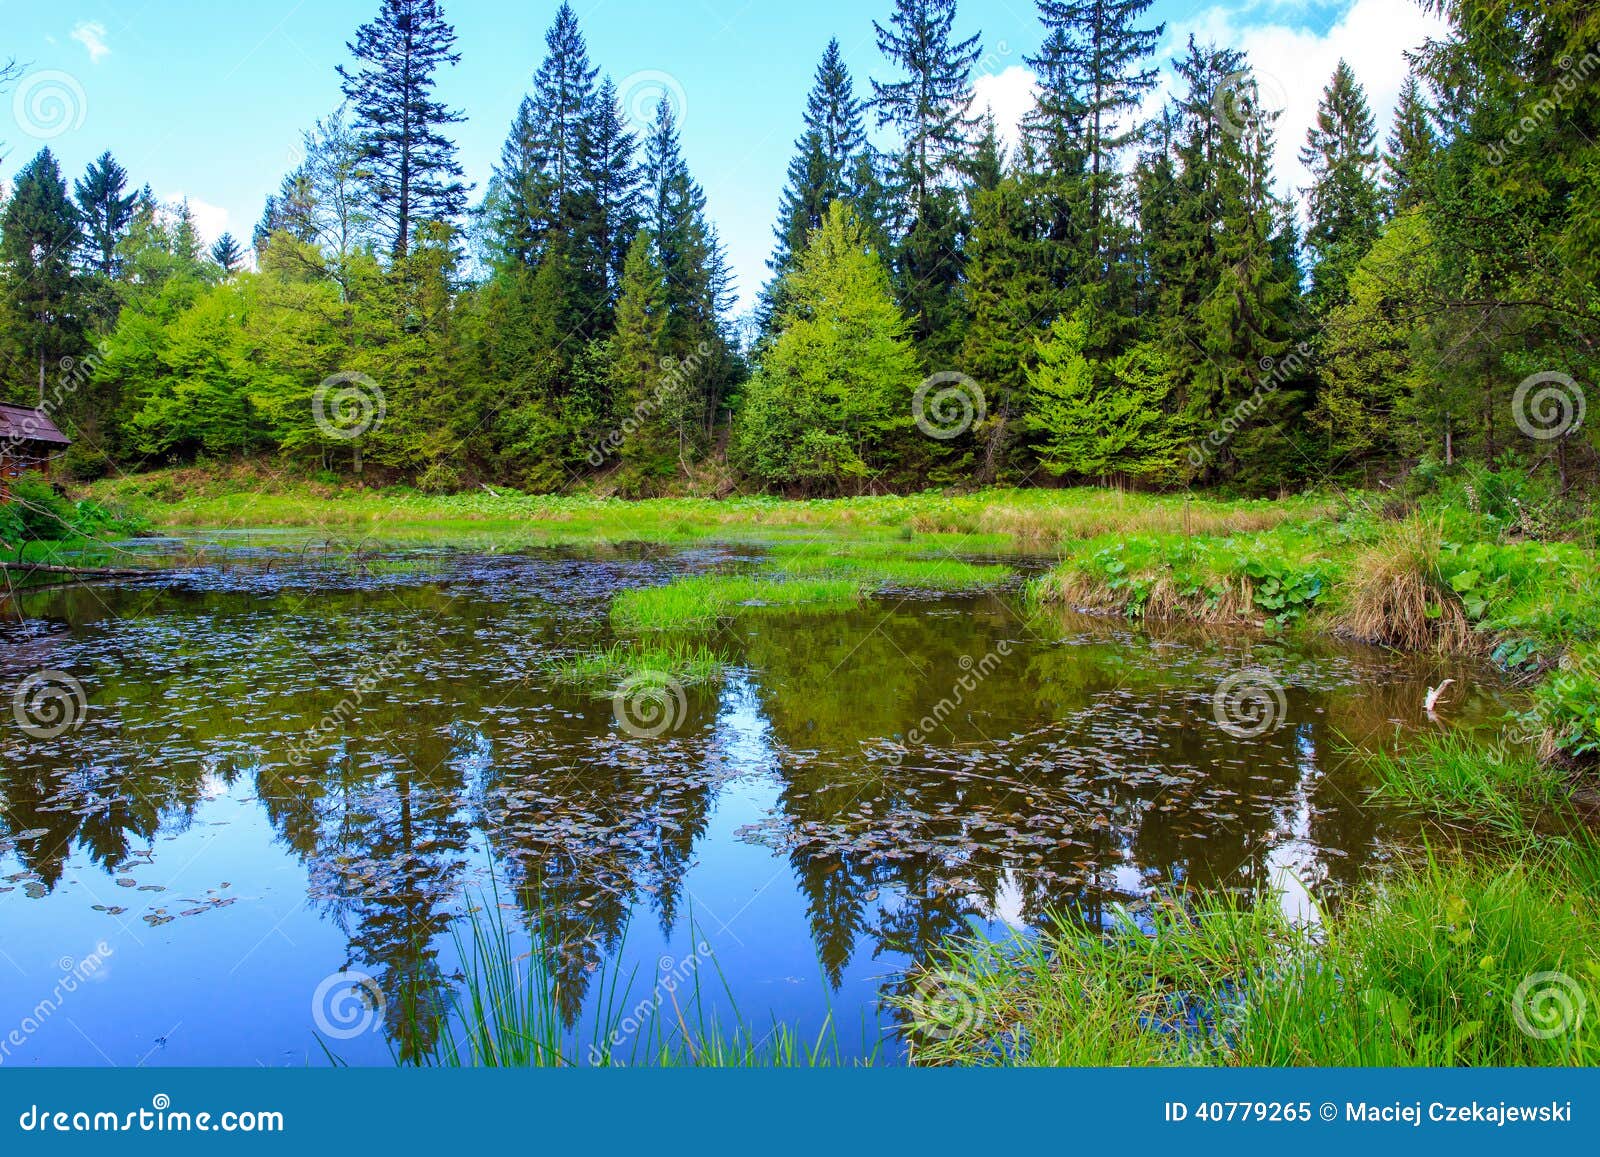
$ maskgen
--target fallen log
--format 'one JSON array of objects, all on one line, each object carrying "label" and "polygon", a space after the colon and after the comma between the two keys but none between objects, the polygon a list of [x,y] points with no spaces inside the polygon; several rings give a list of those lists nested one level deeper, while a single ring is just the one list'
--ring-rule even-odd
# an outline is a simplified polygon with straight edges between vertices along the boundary
[{"label": "fallen log", "polygon": [[92,567],[76,567],[70,566],[0,562],[0,571],[33,574],[37,573],[70,575],[76,577],[143,577],[155,572],[149,569]]}]

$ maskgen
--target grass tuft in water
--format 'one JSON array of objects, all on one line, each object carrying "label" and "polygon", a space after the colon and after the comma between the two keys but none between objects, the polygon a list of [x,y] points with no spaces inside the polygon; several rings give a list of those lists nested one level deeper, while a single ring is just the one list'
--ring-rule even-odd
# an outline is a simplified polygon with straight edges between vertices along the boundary
[{"label": "grass tuft in water", "polygon": [[733,1025],[723,1024],[704,1010],[702,967],[716,972],[715,959],[701,941],[694,968],[674,970],[675,984],[659,981],[649,992],[633,997],[637,975],[605,963],[591,981],[596,1014],[586,1043],[567,1027],[559,980],[547,965],[549,940],[536,926],[530,952],[519,952],[496,899],[491,897],[468,911],[466,933],[455,933],[462,974],[455,984],[438,990],[427,1011],[439,1030],[418,1023],[422,1010],[411,1008],[412,1038],[431,1042],[413,1061],[423,1067],[569,1068],[644,1065],[663,1067],[830,1067],[846,1064],[830,1014],[815,1038],[806,1038],[781,1023],[759,1032],[735,1011]]},{"label": "grass tuft in water", "polygon": [[870,548],[842,548],[836,545],[786,544],[772,548],[769,559],[779,574],[792,577],[833,577],[849,579],[874,586],[947,591],[981,590],[1001,586],[1013,577],[1014,571],[1002,565],[978,564],[949,558],[933,559],[909,557],[905,551],[882,546]]},{"label": "grass tuft in water", "polygon": [[860,582],[837,578],[779,581],[748,576],[712,576],[687,577],[664,586],[622,591],[614,598],[611,609],[612,623],[617,630],[631,632],[705,629],[738,612],[756,608],[837,610],[855,605],[863,596]]},{"label": "grass tuft in water", "polygon": [[717,683],[725,676],[729,664],[725,656],[703,645],[678,641],[670,644],[648,645],[617,643],[606,649],[569,659],[555,666],[555,676],[561,682],[590,687],[611,687],[630,678],[648,673],[663,676],[683,686]]}]

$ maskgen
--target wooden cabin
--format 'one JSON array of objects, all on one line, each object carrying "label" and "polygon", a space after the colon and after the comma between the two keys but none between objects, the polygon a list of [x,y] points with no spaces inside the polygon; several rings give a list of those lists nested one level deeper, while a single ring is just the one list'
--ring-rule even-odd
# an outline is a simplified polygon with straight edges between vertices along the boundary
[{"label": "wooden cabin", "polygon": [[0,501],[8,500],[11,480],[30,472],[50,477],[54,461],[72,444],[45,412],[33,408],[0,403]]}]

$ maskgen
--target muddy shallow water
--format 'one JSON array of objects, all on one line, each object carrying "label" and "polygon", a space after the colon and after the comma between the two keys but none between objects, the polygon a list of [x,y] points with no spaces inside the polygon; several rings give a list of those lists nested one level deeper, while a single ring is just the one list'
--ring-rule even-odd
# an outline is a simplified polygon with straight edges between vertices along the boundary
[{"label": "muddy shallow water", "polygon": [[[1416,836],[1411,820],[1371,802],[1359,753],[1436,726],[1421,710],[1427,687],[1453,675],[1450,725],[1482,723],[1506,708],[1488,673],[1324,641],[1277,643],[1255,635],[1143,629],[1074,615],[1027,619],[1016,589],[969,597],[891,591],[847,613],[744,612],[711,639],[737,664],[724,684],[624,702],[557,683],[553,662],[613,642],[606,609],[614,591],[695,571],[751,567],[758,551],[633,549],[506,556],[424,551],[354,556],[257,539],[220,561],[125,585],[76,587],[20,595],[0,634],[0,1064],[323,1064],[329,1059],[386,1065],[439,1028],[406,1015],[411,995],[455,974],[460,913],[485,896],[512,928],[542,927],[577,1051],[591,1038],[599,977],[632,975],[627,1005],[676,1017],[660,979],[697,974],[708,1013],[815,1032],[831,1011],[842,1052],[898,1057],[894,1020],[878,998],[904,989],[904,970],[950,934],[1028,932],[1053,912],[1094,924],[1158,889],[1266,890],[1307,919]],[[66,678],[59,735],[36,697]]]}]

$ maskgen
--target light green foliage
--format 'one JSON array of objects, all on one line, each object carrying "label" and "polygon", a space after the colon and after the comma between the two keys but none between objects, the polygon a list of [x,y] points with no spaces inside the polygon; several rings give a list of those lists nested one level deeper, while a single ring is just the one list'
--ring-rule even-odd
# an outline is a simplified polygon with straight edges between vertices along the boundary
[{"label": "light green foliage", "polygon": [[892,464],[894,434],[910,426],[911,396],[918,379],[915,356],[906,338],[906,323],[894,301],[883,265],[868,244],[866,228],[848,204],[836,202],[785,280],[778,338],[747,388],[736,439],[737,460],[762,481],[828,490],[862,480]]},{"label": "light green foliage", "polygon": [[1046,468],[1056,475],[1105,479],[1117,474],[1147,481],[1167,481],[1176,475],[1180,457],[1175,421],[1170,415],[1176,385],[1164,349],[1148,342],[1112,356],[1104,356],[1106,334],[1103,320],[1091,302],[1084,303],[1069,317],[1059,318],[1037,348],[1037,367],[1029,372],[1028,428],[1041,435],[1039,458]]}]

